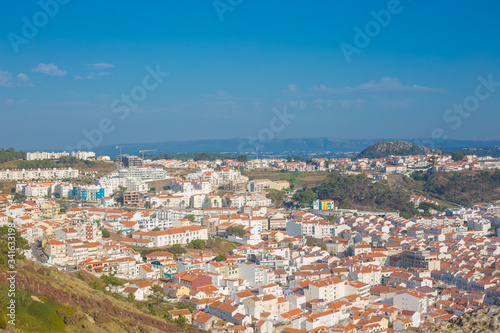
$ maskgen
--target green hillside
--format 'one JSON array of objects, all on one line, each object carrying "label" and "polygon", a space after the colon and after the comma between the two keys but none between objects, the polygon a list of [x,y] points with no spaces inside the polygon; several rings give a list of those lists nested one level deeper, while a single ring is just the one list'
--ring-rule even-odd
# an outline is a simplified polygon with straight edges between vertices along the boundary
[{"label": "green hillside", "polygon": [[368,147],[359,154],[358,154],[357,158],[368,158],[373,159],[382,158],[393,155],[398,156],[419,155],[423,155],[431,152],[431,150],[427,147],[417,145],[404,141],[397,141],[393,142],[378,142]]}]

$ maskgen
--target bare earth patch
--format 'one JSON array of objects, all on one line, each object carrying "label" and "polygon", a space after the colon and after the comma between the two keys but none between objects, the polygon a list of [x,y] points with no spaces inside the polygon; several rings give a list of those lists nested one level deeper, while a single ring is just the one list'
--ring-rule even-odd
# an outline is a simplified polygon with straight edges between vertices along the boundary
[{"label": "bare earth patch", "polygon": [[44,303],[43,301],[36,296],[35,295],[31,295],[30,298],[35,301],[42,303]]}]

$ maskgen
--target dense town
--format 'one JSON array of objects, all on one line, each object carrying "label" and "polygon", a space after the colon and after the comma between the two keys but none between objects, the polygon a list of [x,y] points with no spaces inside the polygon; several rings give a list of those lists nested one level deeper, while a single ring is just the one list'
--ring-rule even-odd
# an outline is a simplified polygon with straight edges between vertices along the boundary
[{"label": "dense town", "polygon": [[[338,208],[334,200],[315,200],[302,208],[293,203],[294,194],[303,190],[286,180],[252,179],[244,175],[245,171],[260,169],[272,172],[320,172],[337,171],[342,174],[365,173],[374,183],[396,174],[407,177],[414,171],[441,172],[500,169],[500,159],[468,155],[458,160],[449,155],[390,156],[378,159],[314,158],[309,161],[286,159],[221,160],[209,161],[152,160],[123,154],[114,161],[108,156],[95,156],[94,152],[60,153],[28,153],[27,160],[54,159],[69,156],[117,165],[116,170],[98,178],[98,170],[70,168],[0,170],[0,180],[15,182],[14,192],[0,195],[0,225],[13,225],[32,248],[24,252],[27,258],[66,272],[85,271],[98,277],[106,275],[127,281],[121,285],[108,284],[106,288],[138,302],[160,296],[163,302],[185,304],[184,308],[169,311],[170,319],[184,318],[187,323],[212,332],[270,333],[276,331],[293,333],[306,332],[365,333],[422,330],[436,323],[444,322],[486,306],[500,305],[500,205],[487,205],[429,210],[430,214],[402,218],[399,213]],[[436,208],[440,203],[424,196],[412,195],[410,200],[418,209],[423,201]],[[284,191],[283,205],[276,205],[268,196],[269,190]],[[216,253],[209,245],[228,243],[233,249],[226,253]],[[92,180],[85,183],[74,180],[82,177]],[[167,170],[182,170],[175,177]],[[165,185],[153,188],[152,183]]]}]

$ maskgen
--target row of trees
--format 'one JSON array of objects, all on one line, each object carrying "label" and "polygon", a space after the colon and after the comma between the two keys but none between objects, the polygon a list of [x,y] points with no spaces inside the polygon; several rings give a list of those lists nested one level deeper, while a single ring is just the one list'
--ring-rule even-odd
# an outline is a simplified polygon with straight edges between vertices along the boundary
[{"label": "row of trees", "polygon": [[235,227],[231,226],[226,229],[226,233],[229,235],[234,235],[239,237],[243,237],[247,232],[243,228],[239,227]]},{"label": "row of trees", "polygon": [[1,148],[0,151],[0,163],[3,163],[8,162],[14,160],[22,160],[26,158],[26,152],[22,151],[16,151],[11,147],[7,149]]}]

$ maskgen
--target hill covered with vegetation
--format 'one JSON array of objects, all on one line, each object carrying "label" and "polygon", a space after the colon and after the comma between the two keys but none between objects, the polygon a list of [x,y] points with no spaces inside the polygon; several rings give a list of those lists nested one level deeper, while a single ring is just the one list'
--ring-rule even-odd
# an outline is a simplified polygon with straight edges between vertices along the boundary
[{"label": "hill covered with vegetation", "polygon": [[426,194],[431,197],[452,202],[460,205],[469,206],[476,203],[485,203],[500,200],[500,170],[497,169],[493,171],[489,170],[475,171],[450,172],[430,173],[420,171],[412,173],[412,177]]},{"label": "hill covered with vegetation", "polygon": [[385,181],[375,182],[367,178],[366,174],[348,175],[342,175],[337,172],[333,172],[328,176],[324,182],[315,189],[317,197],[322,200],[327,199],[334,200],[336,205],[342,208],[349,208],[374,209],[382,211],[399,211],[400,215],[408,218],[419,213],[410,202],[409,194],[401,189],[397,188],[391,188]]},{"label": "hill covered with vegetation", "polygon": [[358,154],[357,158],[369,158],[371,159],[382,158],[393,155],[398,156],[419,155],[423,155],[431,152],[430,148],[424,146],[420,146],[409,142],[403,141],[397,141],[393,142],[378,142],[371,145]]}]

